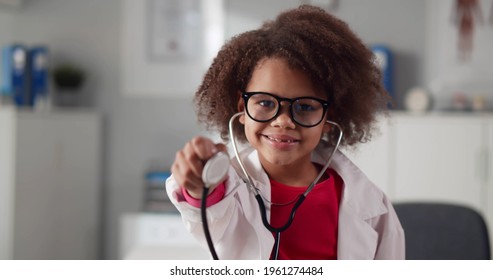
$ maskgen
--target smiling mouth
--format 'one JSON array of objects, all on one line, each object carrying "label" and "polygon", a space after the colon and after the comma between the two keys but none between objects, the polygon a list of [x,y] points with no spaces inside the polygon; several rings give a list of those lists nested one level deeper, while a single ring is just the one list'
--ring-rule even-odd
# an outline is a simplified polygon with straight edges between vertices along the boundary
[{"label": "smiling mouth", "polygon": [[277,138],[270,136],[264,135],[264,137],[265,137],[272,141],[279,143],[294,143],[299,142],[299,140],[293,139],[283,139]]}]

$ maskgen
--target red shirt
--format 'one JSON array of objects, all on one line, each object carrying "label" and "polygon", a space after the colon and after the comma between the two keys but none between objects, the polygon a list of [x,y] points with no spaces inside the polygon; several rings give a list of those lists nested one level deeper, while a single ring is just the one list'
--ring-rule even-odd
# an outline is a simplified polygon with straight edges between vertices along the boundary
[{"label": "red shirt", "polygon": [[[280,240],[279,259],[337,259],[338,221],[339,207],[343,182],[341,177],[334,170],[328,170],[329,178],[317,184],[307,196],[305,200],[298,209],[290,227],[281,233]],[[271,201],[275,203],[284,203],[292,201],[305,191],[307,187],[294,187],[281,184],[270,179],[271,187]],[[271,206],[271,216],[270,223],[275,227],[279,227],[285,224],[291,212],[294,203],[284,206]],[[223,199],[225,192],[225,184],[221,182],[208,197],[206,205],[211,206]],[[182,192],[187,202],[196,207],[200,207],[200,199],[192,198],[183,187]]]},{"label": "red shirt", "polygon": [[[343,182],[339,175],[333,170],[328,170],[329,178],[317,184],[308,195],[296,212],[294,219],[290,227],[280,234],[280,246],[278,259],[337,259],[338,222],[339,206]],[[285,203],[293,201],[307,189],[307,187],[294,187],[281,184],[271,180],[271,201],[274,203]],[[275,227],[283,226],[287,222],[292,210],[294,203],[282,206],[271,205],[271,225]]]}]

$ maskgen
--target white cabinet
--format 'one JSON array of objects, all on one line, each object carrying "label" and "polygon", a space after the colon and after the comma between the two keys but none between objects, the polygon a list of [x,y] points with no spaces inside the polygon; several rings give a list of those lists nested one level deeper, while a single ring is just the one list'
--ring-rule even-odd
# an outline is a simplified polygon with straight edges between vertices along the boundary
[{"label": "white cabinet", "polygon": [[454,116],[408,116],[396,118],[393,130],[395,146],[395,179],[394,184],[395,190],[393,198],[395,201],[404,200],[449,201],[468,205],[478,209],[482,209],[482,187],[485,182],[485,156],[486,149],[484,145],[484,127],[482,118]]},{"label": "white cabinet", "polygon": [[120,259],[145,260],[155,259],[164,260],[191,260],[210,259],[208,250],[199,246],[197,242],[186,228],[179,214],[164,214],[142,213],[127,213],[122,216],[120,222],[120,234],[119,251]]},{"label": "white cabinet", "polygon": [[371,142],[359,148],[359,153],[350,156],[370,178],[386,192],[393,202],[426,201],[455,203],[471,207],[482,213],[486,219],[490,232],[491,240],[493,241],[493,169],[492,161],[493,141],[493,115],[487,114],[445,113],[423,114],[414,115],[403,113],[392,113],[389,119],[381,119],[382,134],[378,136]]},{"label": "white cabinet", "polygon": [[98,259],[99,238],[101,162],[101,120],[98,114],[87,112],[52,112],[48,113],[19,112],[12,108],[0,108],[0,207],[2,220],[0,220],[0,259]]}]

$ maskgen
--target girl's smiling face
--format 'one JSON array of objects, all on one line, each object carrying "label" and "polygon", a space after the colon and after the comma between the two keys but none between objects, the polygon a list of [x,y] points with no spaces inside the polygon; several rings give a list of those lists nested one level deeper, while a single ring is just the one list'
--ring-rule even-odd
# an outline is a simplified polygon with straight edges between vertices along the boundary
[{"label": "girl's smiling face", "polygon": [[[330,126],[325,123],[325,115],[322,122],[316,126],[307,128],[294,123],[290,115],[288,102],[282,102],[281,111],[277,117],[267,122],[258,122],[252,119],[246,114],[240,117],[240,121],[245,127],[245,133],[248,141],[258,152],[260,160],[264,168],[284,166],[288,167],[305,166],[311,162],[311,153],[318,144],[324,132],[329,132]],[[308,76],[301,71],[290,68],[285,60],[277,58],[269,58],[260,61],[255,69],[245,92],[267,92],[283,98],[314,97],[325,100],[328,98],[314,87]],[[238,104],[240,111],[244,111],[244,102],[241,98]]]}]

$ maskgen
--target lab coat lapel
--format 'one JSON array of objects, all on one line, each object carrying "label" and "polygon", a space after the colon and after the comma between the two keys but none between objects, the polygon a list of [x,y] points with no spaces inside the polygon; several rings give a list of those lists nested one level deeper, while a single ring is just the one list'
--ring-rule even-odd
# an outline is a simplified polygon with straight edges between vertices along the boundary
[{"label": "lab coat lapel", "polygon": [[[251,199],[242,200],[245,217],[252,224],[257,226],[253,226],[253,227],[257,234],[259,243],[259,250],[260,254],[259,259],[269,259],[274,243],[274,239],[271,232],[264,227],[258,206],[257,201],[253,198],[254,194],[249,191],[246,185],[242,190],[242,195]],[[266,188],[265,186],[269,186],[269,179],[264,171],[259,160],[257,151],[251,148],[243,150],[240,156],[244,159],[243,163],[245,168],[250,175],[256,188],[260,190],[263,198],[270,201],[271,197],[270,188]],[[241,173],[241,169],[236,159],[233,163],[239,177],[244,178],[244,174]],[[269,203],[265,203],[267,219],[270,220],[270,207]]]},{"label": "lab coat lapel", "polygon": [[359,260],[374,259],[378,243],[378,233],[363,219],[358,214],[348,203],[342,203],[340,209],[339,215],[338,244],[338,259],[355,259]]},{"label": "lab coat lapel", "polygon": [[[345,155],[336,150],[330,167],[340,175],[344,182],[343,189],[339,211],[338,234],[338,259],[374,259],[378,244],[378,234],[372,227],[370,223],[372,218],[379,216],[388,211],[384,204],[380,194],[373,188],[362,187],[363,184],[372,184],[361,171]],[[321,147],[314,156],[314,161],[324,165],[326,159],[322,159],[328,152],[326,148]]]},{"label": "lab coat lapel", "polygon": [[[363,172],[357,167],[342,153],[339,152],[335,154],[333,167],[343,179],[344,183],[339,213],[338,250],[338,259],[357,259],[361,260],[368,259],[374,259],[378,246],[379,238],[378,234],[371,225],[372,219],[389,212],[383,201],[384,199],[382,193],[371,183]],[[373,185],[371,187],[365,186],[369,184]]]}]

